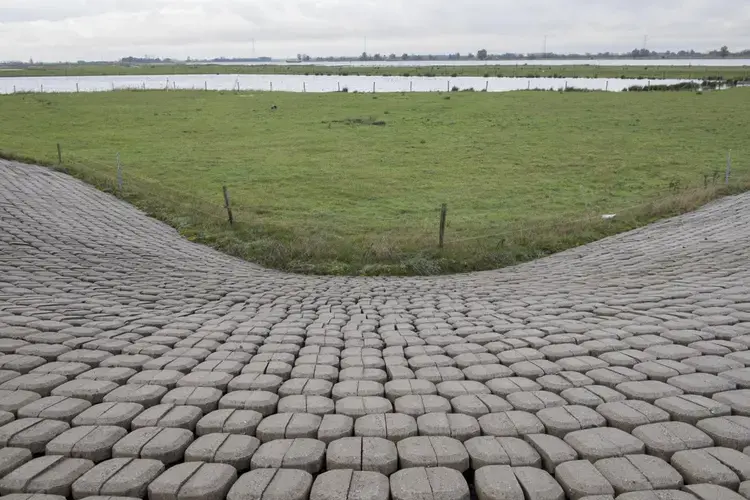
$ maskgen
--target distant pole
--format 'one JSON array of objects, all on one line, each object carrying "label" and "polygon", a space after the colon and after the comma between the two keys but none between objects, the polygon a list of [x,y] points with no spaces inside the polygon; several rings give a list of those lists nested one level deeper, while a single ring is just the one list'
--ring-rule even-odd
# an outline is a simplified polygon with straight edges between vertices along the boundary
[{"label": "distant pole", "polygon": [[609,81],[607,80],[605,84],[605,91],[608,91],[608,87]]},{"label": "distant pole", "polygon": [[413,83],[414,82],[410,81],[410,92],[414,91],[413,90]]},{"label": "distant pole", "polygon": [[204,81],[204,89],[205,91],[209,90],[207,88],[207,81]]},{"label": "distant pole", "polygon": [[177,90],[176,89],[176,81],[173,81],[173,89]]},{"label": "distant pole", "polygon": [[112,88],[113,92],[115,89],[115,85],[113,81],[112,83]]},{"label": "distant pole", "polygon": [[440,217],[439,238],[439,248],[443,249],[444,245],[444,238],[446,221],[447,213],[447,206],[444,202],[441,207]]},{"label": "distant pole", "polygon": [[530,90],[530,80],[529,81],[528,79],[527,90]]},{"label": "distant pole", "polygon": [[145,82],[146,81],[142,82],[142,89],[145,90],[146,90],[146,87]]},{"label": "distant pole", "polygon": [[44,91],[44,87],[42,83],[40,86],[40,89],[43,94]]},{"label": "distant pole", "polygon": [[447,84],[447,91],[450,92],[450,82],[448,79]]},{"label": "distant pole", "polygon": [[58,164],[62,164],[62,156],[61,145],[58,141],[57,146],[58,160]]},{"label": "distant pole", "polygon": [[227,211],[228,219],[230,225],[233,225],[233,217],[231,209],[230,200],[228,189],[225,184],[223,187],[223,192],[225,203],[225,207]]},{"label": "distant pole", "polygon": [[118,191],[121,195],[122,193],[123,180],[122,175],[122,166],[120,160],[120,155],[119,151],[116,155],[117,177],[117,183]]},{"label": "distant pole", "polygon": [[372,92],[375,93],[376,91],[375,82],[373,82],[373,88]]},{"label": "distant pole", "polygon": [[13,92],[15,95],[16,91],[16,87],[14,84],[13,88]]},{"label": "distant pole", "polygon": [[485,87],[485,91],[489,90],[488,89],[488,85],[489,83],[487,79]]},{"label": "distant pole", "polygon": [[729,186],[729,182],[731,171],[731,150],[729,150],[727,154],[727,162],[725,176],[725,184]]},{"label": "distant pole", "polygon": [[269,82],[270,86],[270,91],[273,91],[273,83],[271,82]]},{"label": "distant pole", "polygon": [[80,83],[76,82],[76,91],[78,94],[79,90],[79,84]]},{"label": "distant pole", "polygon": [[303,92],[306,92],[306,84],[307,83],[303,82]]},{"label": "distant pole", "polygon": [[337,82],[337,91],[341,92],[339,91],[341,91],[340,82]]}]

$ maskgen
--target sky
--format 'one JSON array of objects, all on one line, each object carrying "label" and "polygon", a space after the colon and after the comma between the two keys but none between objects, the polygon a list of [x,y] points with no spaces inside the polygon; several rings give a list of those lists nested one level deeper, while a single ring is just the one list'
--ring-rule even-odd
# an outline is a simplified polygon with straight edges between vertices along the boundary
[{"label": "sky", "polygon": [[731,51],[750,48],[750,0],[317,0],[0,0],[0,60],[70,61],[83,60],[115,60],[129,56],[194,58],[267,56],[280,58],[295,57],[300,53],[314,56],[375,54],[475,52],[483,47],[491,53],[537,53],[543,51],[545,35],[548,53],[623,52],[645,46],[651,50],[713,50],[727,44]]}]

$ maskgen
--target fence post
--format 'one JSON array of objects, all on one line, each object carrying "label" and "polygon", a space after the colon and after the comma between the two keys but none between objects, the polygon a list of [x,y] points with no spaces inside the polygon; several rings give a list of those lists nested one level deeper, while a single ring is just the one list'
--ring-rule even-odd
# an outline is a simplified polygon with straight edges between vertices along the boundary
[{"label": "fence post", "polygon": [[273,91],[273,83],[271,82],[269,82],[270,87],[270,91]]},{"label": "fence post", "polygon": [[485,92],[488,91],[488,86],[489,82],[487,79],[485,86]]},{"label": "fence post", "polygon": [[447,83],[447,90],[449,93],[451,89],[450,84],[450,80],[448,80]]},{"label": "fence post", "polygon": [[414,82],[410,81],[410,92],[414,91],[413,90],[413,83]]},{"label": "fence post", "polygon": [[118,151],[116,154],[117,177],[117,185],[118,191],[121,195],[122,193],[123,182],[122,171],[122,167],[120,159],[120,154]]},{"label": "fence post", "polygon": [[204,81],[204,91],[205,91],[209,90],[207,88],[207,81]]},{"label": "fence post", "polygon": [[727,154],[727,162],[725,176],[725,183],[728,187],[731,171],[731,150],[729,150]]},{"label": "fence post", "polygon": [[341,91],[340,82],[337,82],[337,89],[339,93]]},{"label": "fence post", "polygon": [[605,84],[605,91],[608,91],[608,87],[609,81],[607,80]]},{"label": "fence post", "polygon": [[58,160],[58,164],[62,164],[62,156],[61,145],[58,141],[57,146]]},{"label": "fence post", "polygon": [[225,209],[226,207],[229,223],[231,225],[233,225],[233,217],[230,203],[230,199],[228,189],[225,184],[223,187],[223,194],[225,202]]},{"label": "fence post", "polygon": [[306,92],[306,84],[307,83],[303,82],[303,92]]},{"label": "fence post", "polygon": [[76,82],[76,91],[78,94],[79,90],[79,84],[80,83]]},{"label": "fence post", "polygon": [[440,217],[439,238],[439,248],[443,249],[444,243],[444,238],[446,221],[447,213],[447,206],[444,202],[441,207]]},{"label": "fence post", "polygon": [[374,93],[376,92],[375,87],[375,82],[373,82],[373,93]]}]

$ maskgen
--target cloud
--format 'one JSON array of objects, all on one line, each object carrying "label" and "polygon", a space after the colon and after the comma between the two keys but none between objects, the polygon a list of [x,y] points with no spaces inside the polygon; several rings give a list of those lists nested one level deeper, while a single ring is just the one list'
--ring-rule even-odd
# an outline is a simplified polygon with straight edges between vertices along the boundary
[{"label": "cloud", "polygon": [[745,0],[579,0],[570,3],[557,0],[467,0],[459,1],[433,0],[105,0],[0,0],[0,60],[40,60],[115,59],[131,55],[150,55],[168,57],[250,56],[254,38],[257,54],[283,58],[300,53],[315,55],[357,55],[365,49],[373,53],[473,52],[483,47],[493,52],[541,52],[545,35],[548,51],[571,52],[627,51],[642,45],[647,34],[649,49],[711,49],[726,44],[733,49],[750,48],[750,3]]}]

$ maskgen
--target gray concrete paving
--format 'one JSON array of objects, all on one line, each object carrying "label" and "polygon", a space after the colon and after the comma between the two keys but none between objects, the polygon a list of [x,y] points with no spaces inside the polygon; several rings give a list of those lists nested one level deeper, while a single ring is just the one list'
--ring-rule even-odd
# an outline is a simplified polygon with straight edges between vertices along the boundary
[{"label": "gray concrete paving", "polygon": [[0,161],[0,447],[0,492],[26,498],[54,495],[77,499],[91,497],[252,499],[383,498],[579,499],[587,497],[656,500],[747,496],[750,460],[750,194],[723,199],[695,212],[531,263],[497,271],[428,278],[358,278],[297,276],[263,269],[182,239],[177,232],[130,206],[69,177],[43,168]]}]

